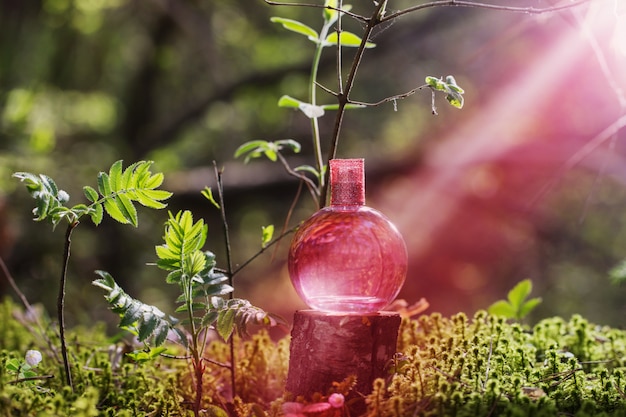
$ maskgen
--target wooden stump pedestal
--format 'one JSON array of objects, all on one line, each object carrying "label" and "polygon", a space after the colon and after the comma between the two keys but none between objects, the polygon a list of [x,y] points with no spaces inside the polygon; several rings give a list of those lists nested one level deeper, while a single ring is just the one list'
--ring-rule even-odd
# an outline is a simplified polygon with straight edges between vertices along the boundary
[{"label": "wooden stump pedestal", "polygon": [[385,377],[388,364],[396,352],[397,340],[401,319],[399,313],[389,312],[381,312],[363,315],[326,313],[312,310],[304,310],[295,312],[290,351],[290,362],[286,390],[296,396],[302,396],[309,401],[312,394],[319,392],[325,395],[334,382],[340,382],[350,375],[356,375],[357,381],[354,391],[363,394],[369,394],[372,389],[372,383],[376,378]]}]

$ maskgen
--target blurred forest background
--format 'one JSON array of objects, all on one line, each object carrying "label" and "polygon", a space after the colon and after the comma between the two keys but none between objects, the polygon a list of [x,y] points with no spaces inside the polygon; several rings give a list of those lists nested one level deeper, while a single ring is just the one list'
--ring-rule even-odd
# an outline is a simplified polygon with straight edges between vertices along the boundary
[{"label": "blurred forest background", "polygon": [[[408,279],[400,297],[413,302],[424,296],[433,310],[448,314],[485,308],[521,279],[530,278],[535,286],[533,294],[544,299],[532,318],[580,313],[599,323],[623,327],[626,310],[626,285],[612,285],[607,272],[626,257],[626,146],[624,129],[626,110],[626,4],[620,0],[593,0],[577,8],[549,14],[515,13],[468,7],[435,7],[408,14],[376,30],[371,40],[378,46],[365,52],[352,99],[372,102],[422,86],[425,77],[453,74],[465,92],[465,107],[459,111],[437,96],[438,116],[431,114],[431,93],[426,89],[402,101],[347,112],[337,156],[366,158],[368,205],[381,210],[396,223],[407,242],[410,260]],[[275,224],[280,231],[299,185],[277,164],[262,160],[245,163],[232,157],[236,147],[249,140],[294,138],[304,144],[302,153],[288,156],[293,165],[313,164],[308,120],[299,112],[275,106],[283,93],[305,100],[313,43],[270,22],[272,15],[298,19],[319,30],[322,23],[320,8],[271,7],[261,0],[5,0],[0,3],[0,254],[31,303],[42,302],[53,315],[60,270],[64,229],[32,222],[32,198],[11,174],[17,170],[48,174],[71,195],[70,204],[83,202],[82,185],[95,185],[97,173],[117,161],[155,160],[154,169],[166,173],[165,189],[175,192],[169,210],[190,209],[209,223],[208,248],[217,254],[220,266],[225,266],[223,237],[219,213],[199,193],[206,186],[215,186],[213,160],[224,169],[225,194],[235,264],[243,263],[260,249],[262,225]],[[106,219],[97,229],[87,221],[74,232],[67,305],[69,323],[89,323],[96,319],[114,321],[99,290],[90,285],[96,268],[109,271],[132,295],[171,313],[176,290],[164,283],[165,273],[145,263],[155,262],[154,246],[160,244],[167,213],[140,210],[138,230]],[[303,305],[290,285],[285,263],[289,239],[254,262],[236,279],[236,295],[288,318]],[[321,63],[321,82],[334,89],[336,84],[334,50],[328,47]],[[312,214],[316,206],[304,193],[291,219],[290,227]],[[507,6],[542,8],[560,3],[556,0],[509,0]],[[324,145],[328,145],[335,114],[330,112],[320,120]],[[390,11],[426,2],[418,0],[389,0]],[[353,0],[353,12],[369,15],[373,2]],[[358,34],[363,26],[347,17],[344,27]],[[2,276],[0,293],[15,296]],[[320,102],[332,102],[332,98],[320,90]],[[346,69],[354,51],[346,49]]]}]

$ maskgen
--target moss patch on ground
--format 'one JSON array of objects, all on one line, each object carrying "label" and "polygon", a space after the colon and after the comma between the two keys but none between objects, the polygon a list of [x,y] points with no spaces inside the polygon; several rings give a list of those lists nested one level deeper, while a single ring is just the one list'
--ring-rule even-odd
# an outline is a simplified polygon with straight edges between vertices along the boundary
[{"label": "moss patch on ground", "polygon": [[[626,331],[592,324],[579,315],[566,320],[557,317],[545,319],[533,326],[511,323],[482,311],[469,318],[464,313],[448,318],[434,314],[403,320],[397,355],[389,364],[389,377],[375,381],[371,394],[348,393],[350,384],[337,384],[323,389],[316,401],[325,401],[334,391],[354,397],[344,407],[323,412],[302,412],[306,416],[356,416],[355,409],[362,409],[369,416],[626,416]],[[191,416],[191,403],[194,396],[188,361],[163,356],[146,363],[135,363],[123,354],[132,349],[131,339],[115,340],[106,335],[104,326],[70,329],[68,338],[75,386],[74,392],[64,385],[55,332],[43,315],[26,314],[7,299],[0,306],[0,416]],[[207,416],[277,416],[286,414],[280,404],[293,399],[283,392],[288,365],[288,338],[273,342],[266,333],[262,332],[247,341],[237,341],[235,398],[230,385],[230,371],[224,365],[230,363],[229,346],[217,340],[208,345],[203,404]],[[5,367],[11,359],[23,359],[27,349],[38,349],[44,356],[36,370],[38,379],[24,381]],[[173,345],[168,352],[180,356],[181,349]]]}]

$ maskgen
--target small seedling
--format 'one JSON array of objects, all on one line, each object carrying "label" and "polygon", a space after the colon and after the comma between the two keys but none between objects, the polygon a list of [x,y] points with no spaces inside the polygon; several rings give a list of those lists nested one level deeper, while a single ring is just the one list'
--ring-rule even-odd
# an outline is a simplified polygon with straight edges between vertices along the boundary
[{"label": "small seedling", "polygon": [[7,361],[5,366],[6,370],[15,375],[15,382],[26,381],[32,380],[33,378],[37,377],[37,373],[34,370],[42,360],[42,356],[40,352],[36,350],[28,350],[25,355],[24,359],[22,360],[14,358]]},{"label": "small seedling", "polygon": [[493,315],[502,316],[508,319],[521,320],[525,317],[542,301],[540,297],[529,299],[528,298],[532,290],[532,282],[527,279],[518,283],[513,289],[508,292],[507,300],[500,300],[495,302],[488,308],[488,312]]}]

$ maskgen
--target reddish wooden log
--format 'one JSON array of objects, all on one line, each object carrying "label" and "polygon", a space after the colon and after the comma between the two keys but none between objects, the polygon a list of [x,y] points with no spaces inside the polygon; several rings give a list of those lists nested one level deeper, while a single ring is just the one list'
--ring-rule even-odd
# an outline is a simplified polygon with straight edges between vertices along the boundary
[{"label": "reddish wooden log", "polygon": [[325,395],[334,382],[340,382],[350,375],[354,375],[358,378],[354,391],[363,394],[369,394],[372,389],[372,383],[377,378],[387,376],[388,365],[396,351],[398,333],[401,320],[400,315],[394,312],[381,312],[363,315],[335,314],[309,310],[295,312],[290,351],[290,364],[286,386],[286,390],[296,396],[302,396],[308,400],[317,392]]}]

